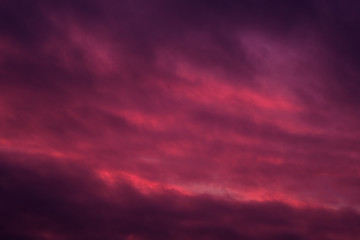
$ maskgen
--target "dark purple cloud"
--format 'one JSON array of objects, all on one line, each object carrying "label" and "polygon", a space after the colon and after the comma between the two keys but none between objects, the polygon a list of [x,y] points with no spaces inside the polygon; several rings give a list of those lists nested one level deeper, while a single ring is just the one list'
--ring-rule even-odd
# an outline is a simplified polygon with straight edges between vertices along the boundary
[{"label": "dark purple cloud", "polygon": [[267,239],[355,239],[360,233],[358,227],[360,220],[360,215],[352,210],[348,209],[333,210],[320,208],[295,208],[279,202],[237,202],[229,199],[224,200],[207,195],[187,196],[175,191],[164,190],[156,193],[145,194],[141,193],[130,183],[125,180],[109,187],[97,177],[91,169],[84,170],[83,165],[73,164],[55,164],[47,158],[32,156],[39,162],[33,163],[14,164],[14,161],[34,161],[34,159],[24,159],[20,156],[3,156],[1,168],[1,197],[2,228],[1,237],[6,239],[140,239]]}]

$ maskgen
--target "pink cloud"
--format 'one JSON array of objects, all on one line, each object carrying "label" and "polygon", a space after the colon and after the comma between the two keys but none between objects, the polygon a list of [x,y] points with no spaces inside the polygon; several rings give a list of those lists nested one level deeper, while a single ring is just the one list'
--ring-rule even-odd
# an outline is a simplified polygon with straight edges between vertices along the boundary
[{"label": "pink cloud", "polygon": [[7,222],[1,220],[2,239],[281,239],[357,239],[360,202],[358,191],[360,145],[359,100],[358,20],[344,4],[304,2],[281,3],[277,6],[267,1],[235,1],[196,3],[156,1],[150,5],[144,1],[77,1],[47,2],[39,0],[33,4],[6,1],[0,4],[0,75],[0,154],[2,203]]}]

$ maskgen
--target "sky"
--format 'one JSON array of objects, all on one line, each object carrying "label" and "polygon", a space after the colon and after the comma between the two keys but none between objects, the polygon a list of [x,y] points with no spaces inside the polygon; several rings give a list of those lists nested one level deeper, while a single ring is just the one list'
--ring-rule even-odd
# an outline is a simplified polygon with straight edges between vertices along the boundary
[{"label": "sky", "polygon": [[8,240],[196,240],[355,240],[360,238],[360,22],[358,1],[312,0],[199,0],[193,1],[167,0],[58,0],[1,0],[0,8],[0,238]]}]

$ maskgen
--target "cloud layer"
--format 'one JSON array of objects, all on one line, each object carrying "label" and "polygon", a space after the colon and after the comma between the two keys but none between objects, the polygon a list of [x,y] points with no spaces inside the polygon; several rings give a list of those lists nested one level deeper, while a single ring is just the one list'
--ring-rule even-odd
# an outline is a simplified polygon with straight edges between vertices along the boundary
[{"label": "cloud layer", "polygon": [[355,0],[342,3],[335,1],[200,1],[192,2],[155,0],[151,4],[145,1],[36,1],[1,1],[0,6],[0,144],[1,211],[6,218],[0,222],[3,239],[330,239],[357,239],[360,204],[359,186],[360,156],[360,90],[359,7]]}]

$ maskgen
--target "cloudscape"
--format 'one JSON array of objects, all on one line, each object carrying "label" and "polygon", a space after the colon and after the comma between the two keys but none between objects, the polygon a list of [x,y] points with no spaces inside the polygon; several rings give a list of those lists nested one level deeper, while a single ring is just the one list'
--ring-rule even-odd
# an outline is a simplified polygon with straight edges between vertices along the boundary
[{"label": "cloudscape", "polygon": [[312,0],[206,0],[191,1],[99,0],[2,0],[0,7],[0,239],[9,240],[173,240],[319,240],[360,240],[360,22],[358,1]]}]

